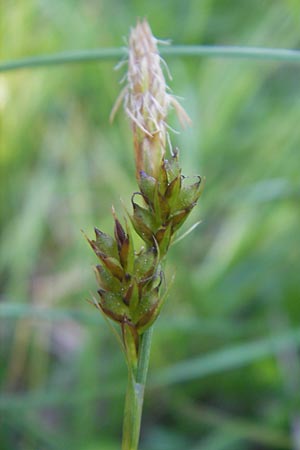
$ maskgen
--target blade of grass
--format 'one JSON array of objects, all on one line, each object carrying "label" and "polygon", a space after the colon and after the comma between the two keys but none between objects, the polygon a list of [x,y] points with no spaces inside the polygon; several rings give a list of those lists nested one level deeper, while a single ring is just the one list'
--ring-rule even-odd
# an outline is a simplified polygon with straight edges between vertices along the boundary
[{"label": "blade of grass", "polygon": [[194,446],[193,446],[191,450],[225,450],[229,449],[232,450],[237,449],[241,450],[241,439],[234,436],[230,433],[224,433],[222,430],[221,432],[213,433],[200,441]]},{"label": "blade of grass", "polygon": [[58,388],[53,388],[28,391],[28,392],[20,394],[2,394],[0,398],[0,410],[23,410],[56,406],[66,407],[73,407],[74,405],[88,403],[92,400],[118,397],[123,395],[125,383],[123,380],[118,382],[114,381],[109,383],[107,382],[104,389],[100,391],[98,386],[79,392],[68,392],[64,389]]},{"label": "blade of grass", "polygon": [[233,347],[224,349],[202,356],[180,362],[158,372],[151,378],[152,385],[157,386],[161,386],[173,384],[203,377],[209,375],[244,366],[253,362],[273,355],[290,347],[291,344],[300,346],[300,327],[285,334],[264,338],[253,342],[237,345]]},{"label": "blade of grass", "polygon": [[260,423],[257,423],[253,420],[244,419],[239,417],[233,417],[223,413],[213,408],[209,408],[201,405],[195,405],[177,395],[174,401],[174,405],[181,416],[186,418],[193,423],[198,424],[204,424],[215,426],[219,431],[228,432],[234,437],[254,442],[262,445],[279,446],[283,449],[290,449],[291,443],[290,437],[279,430]]},{"label": "blade of grass", "polygon": [[[184,45],[170,46],[161,49],[161,55],[168,56],[201,57],[203,56],[210,57],[248,59],[277,61],[300,62],[300,51],[291,49],[256,47],[228,46]],[[5,72],[27,68],[31,68],[65,64],[87,62],[111,60],[117,60],[126,55],[126,50],[122,48],[104,48],[102,49],[77,50],[33,57],[23,58],[3,62],[0,66],[0,72]]]}]

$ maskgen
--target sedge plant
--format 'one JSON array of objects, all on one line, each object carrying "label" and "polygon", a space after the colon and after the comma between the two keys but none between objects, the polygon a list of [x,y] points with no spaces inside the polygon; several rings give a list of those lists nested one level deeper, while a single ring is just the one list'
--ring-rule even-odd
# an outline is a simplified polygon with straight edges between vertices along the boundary
[{"label": "sedge plant", "polygon": [[[126,395],[123,428],[122,450],[134,450],[138,449],[143,402],[149,359],[153,324],[160,313],[167,291],[164,280],[164,261],[174,237],[196,204],[201,194],[204,182],[200,177],[187,178],[182,175],[177,150],[172,149],[168,132],[167,116],[170,108],[174,108],[182,125],[189,123],[190,119],[175,97],[169,93],[161,65],[162,61],[157,48],[158,40],[153,36],[147,21],[142,20],[132,29],[129,37],[127,82],[118,99],[112,112],[112,118],[122,101],[132,129],[135,155],[136,177],[139,191],[131,196],[132,209],[121,224],[113,209],[114,223],[114,233],[110,236],[95,227],[95,238],[88,240],[99,261],[95,268],[96,276],[99,284],[98,297],[95,303],[104,316],[118,324],[119,333],[115,328],[125,355],[128,369],[128,382]],[[139,249],[134,247],[133,233],[137,233],[143,243]]]}]

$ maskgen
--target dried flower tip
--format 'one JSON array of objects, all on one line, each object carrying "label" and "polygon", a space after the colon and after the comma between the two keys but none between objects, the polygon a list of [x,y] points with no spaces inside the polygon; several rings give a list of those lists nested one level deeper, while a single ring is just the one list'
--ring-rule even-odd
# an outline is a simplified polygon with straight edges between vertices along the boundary
[{"label": "dried flower tip", "polygon": [[132,123],[135,145],[137,173],[138,178],[141,170],[145,171],[150,175],[156,175],[166,149],[167,127],[166,120],[169,109],[173,105],[182,126],[191,122],[187,114],[174,97],[167,92],[167,87],[161,66],[162,60],[158,52],[157,46],[158,40],[153,36],[147,20],[138,21],[136,27],[131,30],[129,41],[127,85],[122,91],[116,102],[111,115],[111,119],[123,100],[125,110]]},{"label": "dried flower tip", "polygon": [[111,115],[111,121],[122,101],[125,100],[125,109],[131,120],[135,123],[147,134],[152,135],[161,131],[165,126],[164,121],[166,118],[170,104],[174,107],[181,125],[191,124],[191,120],[185,111],[174,97],[167,92],[167,85],[161,67],[161,62],[166,67],[169,78],[172,77],[165,62],[159,54],[157,47],[157,43],[161,43],[168,44],[169,42],[158,40],[153,36],[149,25],[147,21],[138,22],[136,28],[132,29],[129,40],[129,55],[128,64],[127,85],[122,91],[116,102]]}]

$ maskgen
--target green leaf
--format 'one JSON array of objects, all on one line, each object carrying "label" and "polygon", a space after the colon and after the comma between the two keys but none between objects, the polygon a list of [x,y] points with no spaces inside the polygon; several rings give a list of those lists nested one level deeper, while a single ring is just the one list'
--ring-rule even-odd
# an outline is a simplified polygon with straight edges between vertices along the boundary
[{"label": "green leaf", "polygon": [[116,258],[118,257],[118,251],[116,242],[114,238],[105,233],[101,231],[97,228],[95,226],[95,229],[96,241],[92,241],[95,245],[98,250],[108,256],[110,256]]},{"label": "green leaf", "polygon": [[151,176],[150,176],[143,171],[140,172],[139,186],[144,199],[149,206],[153,205],[155,193],[157,189],[157,180]]},{"label": "green leaf", "polygon": [[159,303],[158,288],[144,294],[140,300],[139,304],[135,310],[133,319],[137,326],[138,330],[142,329],[144,330],[154,322],[155,309],[158,307]]},{"label": "green leaf", "polygon": [[177,210],[182,210],[188,208],[192,205],[196,203],[203,191],[204,187],[204,183],[201,178],[202,177],[197,177],[198,181],[189,185],[187,183],[191,179],[186,177],[183,181],[181,190],[178,196],[178,200],[176,205],[175,206]]},{"label": "green leaf", "polygon": [[99,305],[105,314],[114,320],[121,323],[123,322],[124,318],[129,316],[129,310],[128,306],[124,303],[121,295],[111,292],[100,289],[98,293],[100,297]]},{"label": "green leaf", "polygon": [[154,219],[149,210],[142,207],[136,203],[132,199],[133,211],[133,215],[130,216],[133,225],[136,231],[143,240],[148,243],[153,243],[153,236],[155,232],[156,227],[157,227]]},{"label": "green leaf", "polygon": [[287,349],[292,345],[300,346],[300,328],[297,328],[287,333],[275,336],[270,336],[252,342],[248,342],[220,350],[204,355],[180,362],[158,372],[152,380],[153,384],[161,386],[201,378],[210,375],[241,367],[251,363],[281,352]]},{"label": "green leaf", "polygon": [[101,288],[105,289],[103,290],[108,290],[113,292],[116,293],[121,291],[121,284],[118,278],[114,277],[111,272],[105,267],[101,265],[97,265],[95,268],[95,272],[97,279],[98,282]]},{"label": "green leaf", "polygon": [[173,207],[176,205],[178,196],[181,188],[181,176],[177,176],[179,177],[174,178],[172,182],[168,185],[165,196],[169,203],[171,210],[173,210]]},{"label": "green leaf", "polygon": [[151,247],[150,249],[144,250],[136,257],[134,269],[134,274],[138,283],[148,279],[148,278],[153,276],[156,271],[157,267],[158,259],[157,249],[155,247]]},{"label": "green leaf", "polygon": [[176,178],[180,178],[181,176],[181,169],[179,165],[178,158],[178,153],[176,152],[172,157],[164,162],[168,180],[168,184],[171,184]]}]

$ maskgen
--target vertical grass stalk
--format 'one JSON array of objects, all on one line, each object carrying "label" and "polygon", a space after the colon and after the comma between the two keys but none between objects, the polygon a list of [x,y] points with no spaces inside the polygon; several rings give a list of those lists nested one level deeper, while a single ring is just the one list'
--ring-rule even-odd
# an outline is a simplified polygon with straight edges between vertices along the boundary
[{"label": "vertical grass stalk", "polygon": [[123,435],[122,450],[134,450],[138,449],[138,445],[140,434],[141,423],[145,389],[148,369],[150,356],[151,344],[153,329],[153,324],[142,336],[137,368],[135,373],[129,365],[128,368],[128,378],[125,402],[125,406],[123,426]]},{"label": "vertical grass stalk", "polygon": [[[177,232],[196,204],[202,192],[203,184],[200,176],[189,179],[182,175],[177,150],[172,148],[168,132],[167,117],[170,107],[174,108],[182,125],[189,123],[190,119],[174,97],[169,93],[161,66],[161,58],[157,49],[157,40],[152,34],[148,23],[144,20],[131,30],[129,39],[127,83],[120,95],[112,112],[112,119],[122,100],[132,128],[135,154],[136,175],[139,191],[134,193],[131,198],[132,212],[127,212],[128,219],[123,226],[113,210],[114,222],[114,236],[110,236],[95,227],[95,240],[88,240],[99,260],[95,270],[99,285],[97,306],[106,316],[119,324],[121,329],[121,340],[128,365],[128,382],[125,403],[122,450],[138,450],[144,394],[150,354],[152,327],[161,310],[166,294],[165,278],[162,263]],[[140,249],[135,248],[132,232],[136,232],[144,243]]]}]

